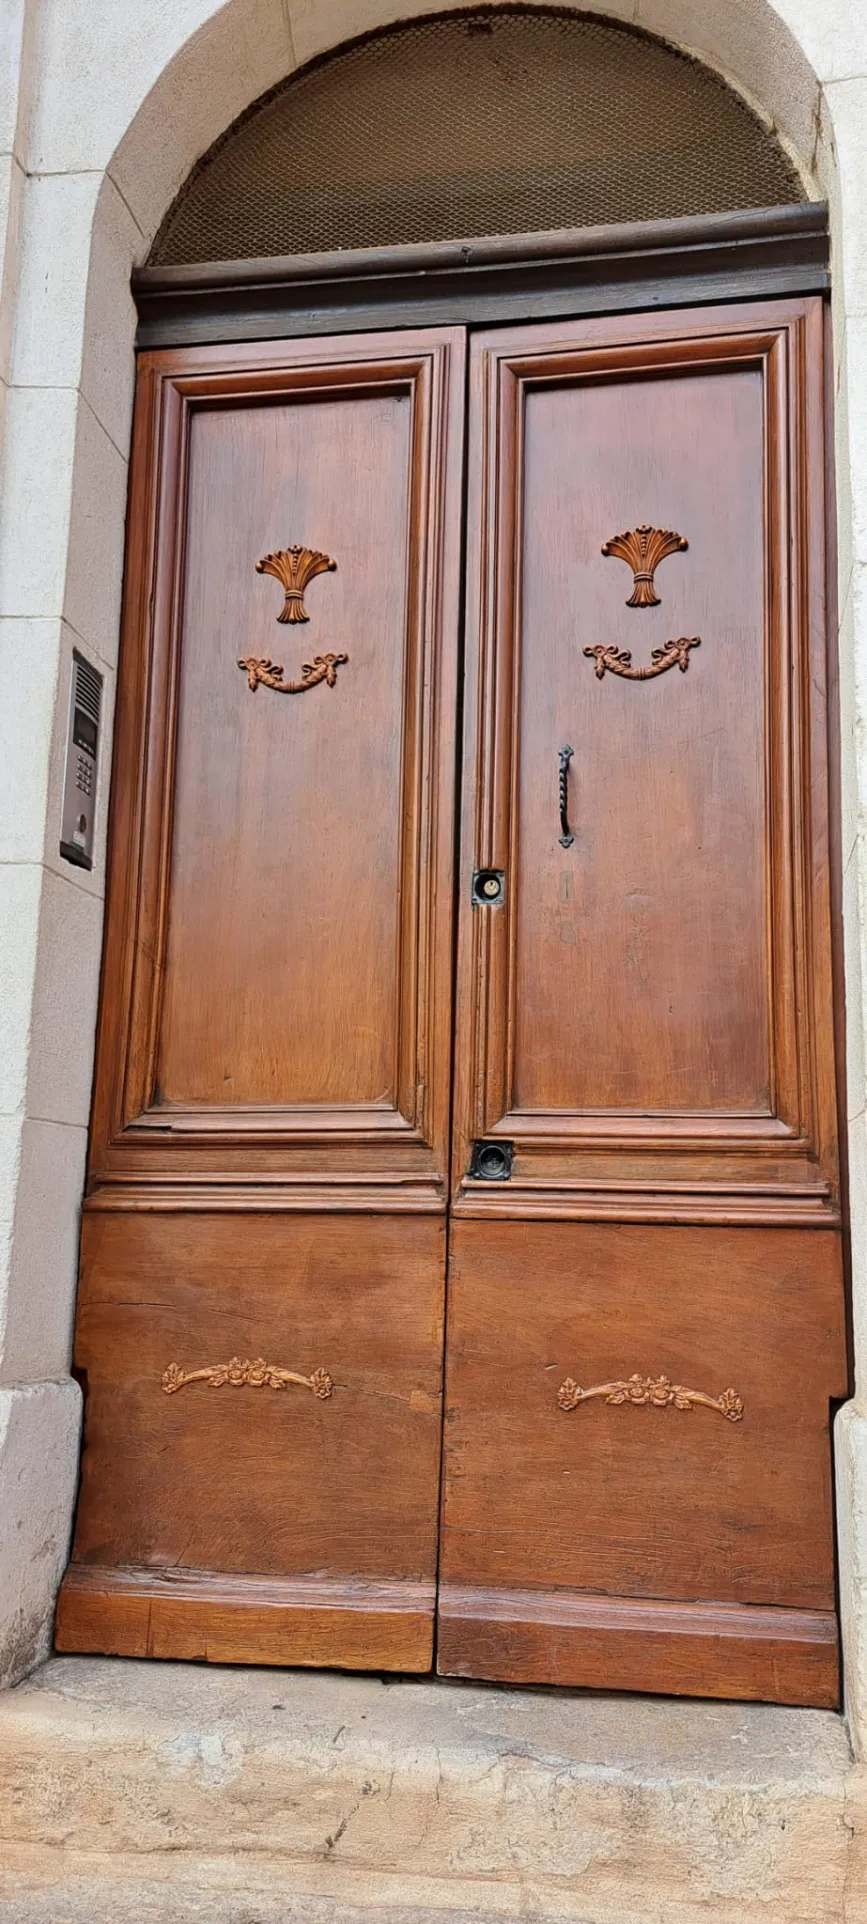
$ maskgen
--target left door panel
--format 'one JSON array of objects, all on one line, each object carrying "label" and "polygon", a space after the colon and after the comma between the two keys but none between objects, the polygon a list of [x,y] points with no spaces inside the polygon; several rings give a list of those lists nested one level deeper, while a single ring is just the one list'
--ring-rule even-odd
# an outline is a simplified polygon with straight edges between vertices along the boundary
[{"label": "left door panel", "polygon": [[311,342],[181,350],[144,356],[140,369],[132,467],[105,952],[76,1346],[86,1397],[85,1447],[75,1543],[57,1614],[60,1649],[425,1671],[431,1665],[439,1466],[450,1065],[454,742],[464,377],[463,332],[447,329]]}]

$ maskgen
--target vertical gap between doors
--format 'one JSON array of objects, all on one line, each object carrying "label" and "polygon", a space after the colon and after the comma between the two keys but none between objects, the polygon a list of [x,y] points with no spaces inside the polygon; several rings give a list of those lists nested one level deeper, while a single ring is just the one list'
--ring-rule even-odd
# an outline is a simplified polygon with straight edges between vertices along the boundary
[{"label": "vertical gap between doors", "polygon": [[441,1360],[441,1439],[437,1512],[437,1561],[433,1628],[432,1673],[437,1675],[439,1619],[438,1614],[440,1549],[442,1537],[446,1439],[446,1373],[451,1231],[451,1199],[453,1186],[454,1100],[456,1056],[456,1024],[457,964],[460,912],[464,722],[464,692],[466,649],[467,553],[467,509],[470,391],[470,358],[471,330],[466,328],[465,337],[462,458],[461,463],[461,528],[460,533],[458,631],[455,710],[453,720],[455,735],[454,801],[452,846],[453,856],[453,910],[451,964],[451,1020],[447,1179],[442,1355]]}]

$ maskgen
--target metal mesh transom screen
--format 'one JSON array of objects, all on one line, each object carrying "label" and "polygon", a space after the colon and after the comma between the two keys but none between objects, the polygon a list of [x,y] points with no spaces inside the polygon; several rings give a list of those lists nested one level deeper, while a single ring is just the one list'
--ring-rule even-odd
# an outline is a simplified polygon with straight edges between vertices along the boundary
[{"label": "metal mesh transom screen", "polygon": [[773,206],[804,198],[797,176],[779,147],[748,108],[712,72],[660,42],[628,28],[554,11],[515,8],[433,17],[371,36],[290,79],[237,123],[199,164],[162,226],[150,256],[154,264],[179,264],[470,238]]}]

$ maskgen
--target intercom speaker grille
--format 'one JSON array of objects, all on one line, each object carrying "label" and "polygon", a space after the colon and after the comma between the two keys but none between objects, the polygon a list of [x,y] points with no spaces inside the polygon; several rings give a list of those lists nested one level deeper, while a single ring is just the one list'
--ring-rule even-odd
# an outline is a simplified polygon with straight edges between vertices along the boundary
[{"label": "intercom speaker grille", "polygon": [[75,684],[75,703],[98,725],[100,718],[102,681],[98,673],[85,661],[76,654],[74,658]]},{"label": "intercom speaker grille", "polygon": [[162,226],[150,262],[163,265],[310,253],[587,226],[779,205],[803,199],[801,184],[781,149],[745,104],[713,73],[674,49],[636,30],[551,9],[517,8],[438,16],[373,35],[299,73],[253,107],[200,162]]}]

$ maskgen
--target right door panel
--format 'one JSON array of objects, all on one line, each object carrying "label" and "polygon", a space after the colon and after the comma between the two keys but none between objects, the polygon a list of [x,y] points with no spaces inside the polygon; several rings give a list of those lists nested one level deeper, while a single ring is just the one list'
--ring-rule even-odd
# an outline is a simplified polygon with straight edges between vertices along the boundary
[{"label": "right door panel", "polygon": [[[491,333],[474,341],[471,384],[467,713],[439,1667],[445,1673],[831,1704],[838,1694],[828,1405],[845,1387],[827,838],[821,303],[802,302]],[[503,871],[502,898],[471,906],[477,869]]]}]

